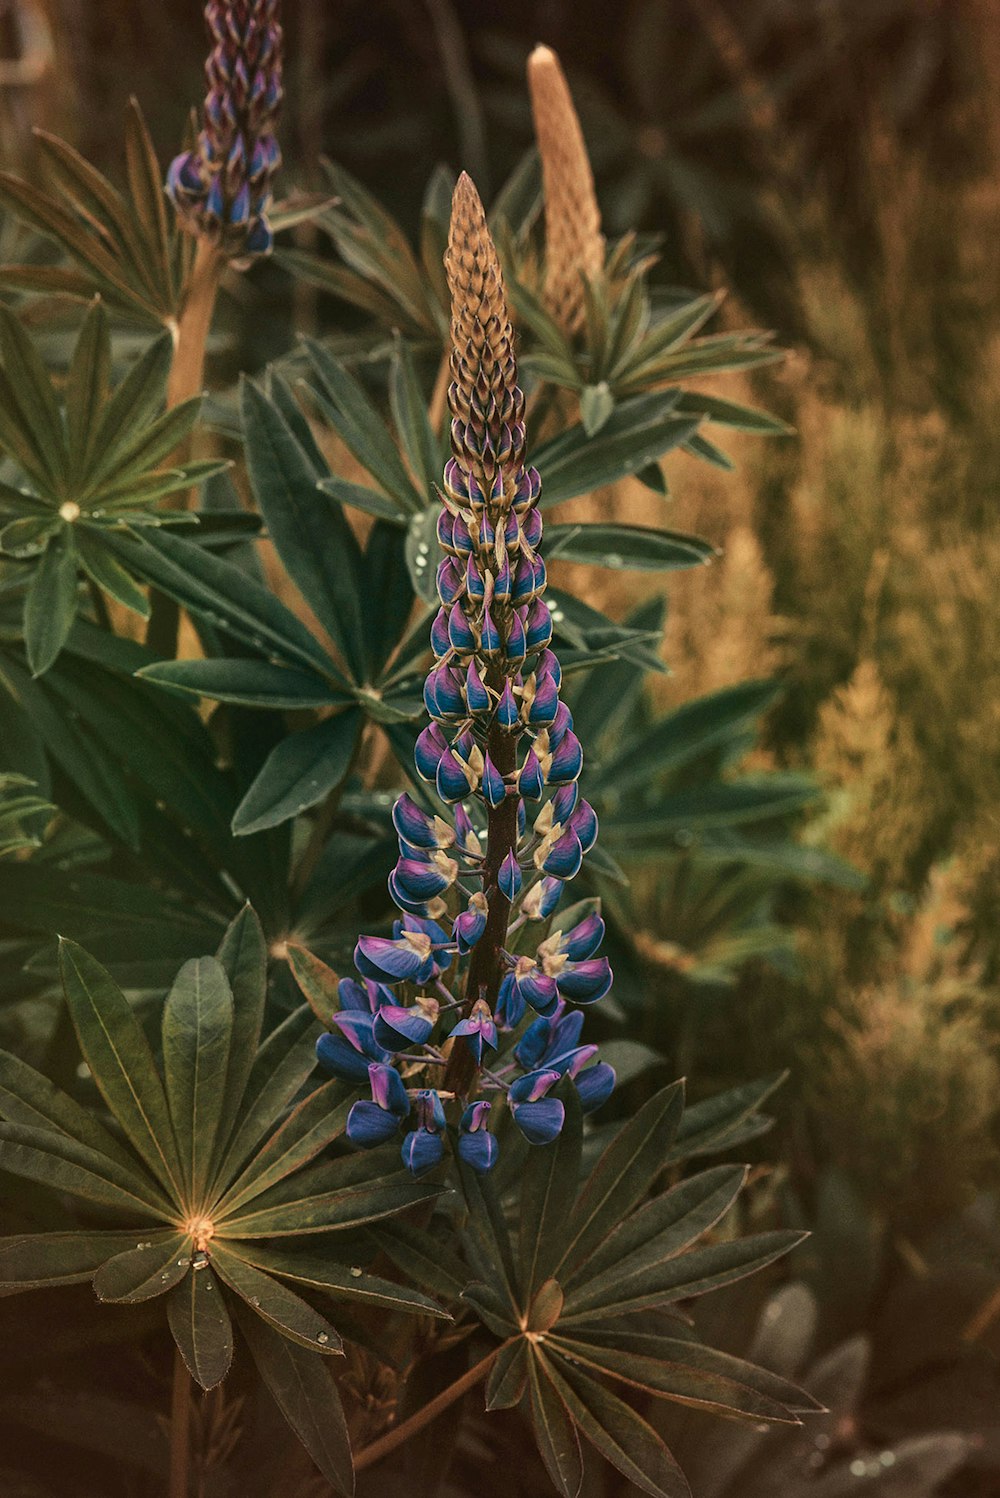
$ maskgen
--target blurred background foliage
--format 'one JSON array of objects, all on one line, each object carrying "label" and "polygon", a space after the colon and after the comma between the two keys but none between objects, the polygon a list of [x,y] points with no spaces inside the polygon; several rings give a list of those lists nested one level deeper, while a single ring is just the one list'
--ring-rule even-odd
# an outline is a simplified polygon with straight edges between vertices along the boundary
[{"label": "blurred background foliage", "polygon": [[[695,1096],[786,1067],[792,1075],[773,1105],[779,1128],[761,1147],[755,1210],[814,1230],[795,1267],[805,1284],[776,1308],[741,1286],[712,1306],[721,1341],[791,1374],[808,1368],[835,1417],[791,1448],[711,1431],[713,1459],[697,1465],[699,1418],[666,1430],[702,1498],[729,1493],[922,1495],[1000,1495],[1000,1211],[1000,757],[1000,525],[996,512],[1000,382],[1000,14],[992,0],[642,0],[514,0],[500,8],[465,0],[287,0],[290,84],[282,133],[286,185],[327,192],[320,155],[342,162],[414,234],[426,184],[439,162],[469,169],[489,199],[532,141],[523,62],[538,39],[560,52],[579,108],[609,236],[633,227],[659,239],[658,286],[729,289],[721,327],[775,326],[790,354],[782,364],[715,378],[713,394],[779,413],[795,434],[765,442],[728,433],[732,475],[679,452],[668,461],[670,524],[712,538],[723,557],[672,581],[664,653],[671,672],[628,701],[633,720],[772,673],[786,685],[742,769],[814,773],[825,796],[804,834],[808,846],[846,860],[865,878],[785,887],[776,907],[764,857],[721,884],[704,862],[614,851],[630,875],[639,936],[618,967],[632,1035],[665,1056],[664,1077],[687,1071]],[[138,92],[162,160],[171,155],[201,86],[201,8],[174,0],[10,0],[0,8],[2,165],[30,174],[38,162],[31,127],[56,130],[114,176],[127,94]],[[280,259],[227,284],[212,386],[288,352],[297,331],[340,336],[363,325],[356,310],[288,274]],[[621,620],[653,605],[642,573],[587,572],[588,600]],[[629,480],[565,513],[662,520],[664,499]],[[36,840],[40,810],[28,786],[4,784],[5,852]],[[491,1436],[477,1425],[459,1455],[455,1484]],[[300,251],[332,253],[311,224],[294,230]],[[500,1493],[501,1470],[477,1465],[478,1491]],[[233,1415],[220,1407],[204,1416],[222,1443]],[[17,1011],[29,1043],[37,1021]]]}]

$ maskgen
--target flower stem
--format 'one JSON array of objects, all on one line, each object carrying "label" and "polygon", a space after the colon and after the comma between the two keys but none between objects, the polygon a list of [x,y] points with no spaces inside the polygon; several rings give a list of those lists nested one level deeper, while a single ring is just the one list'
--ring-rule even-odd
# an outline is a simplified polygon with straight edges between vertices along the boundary
[{"label": "flower stem", "polygon": [[[500,1348],[495,1348],[464,1375],[406,1421],[392,1429],[356,1454],[354,1458],[354,1470],[360,1470],[375,1463],[412,1437],[485,1377],[496,1358]],[[171,1498],[179,1498],[172,1491]]]},{"label": "flower stem", "polygon": [[[483,886],[488,900],[487,928],[473,949],[467,976],[463,1014],[467,1016],[480,997],[495,1011],[504,970],[503,956],[512,906],[497,886],[499,871],[508,853],[518,849],[517,794],[507,796],[498,807],[490,809],[488,816],[487,845],[482,871]],[[490,728],[487,745],[489,755],[500,775],[507,779],[516,769],[516,736],[503,730],[495,720]],[[453,1047],[444,1081],[446,1087],[458,1094],[466,1094],[475,1073],[475,1064],[470,1048],[457,1042]]]},{"label": "flower stem", "polygon": [[167,386],[167,406],[171,409],[201,392],[203,386],[206,348],[218,289],[225,258],[213,242],[201,236],[198,241],[187,290],[177,327],[173,359]]},{"label": "flower stem", "polygon": [[191,1377],[179,1349],[175,1348],[171,1407],[170,1440],[169,1498],[189,1498],[191,1399]]},{"label": "flower stem", "polygon": [[[206,347],[225,258],[215,244],[202,236],[198,241],[181,313],[176,325],[173,357],[167,385],[167,408],[172,409],[203,390]],[[168,659],[175,654],[179,624],[179,608],[174,600],[154,589],[151,594],[151,613],[146,633],[146,644]],[[164,500],[165,507],[180,510],[192,509],[195,490],[180,490]],[[185,444],[171,456],[170,463],[182,463],[188,455]]]}]

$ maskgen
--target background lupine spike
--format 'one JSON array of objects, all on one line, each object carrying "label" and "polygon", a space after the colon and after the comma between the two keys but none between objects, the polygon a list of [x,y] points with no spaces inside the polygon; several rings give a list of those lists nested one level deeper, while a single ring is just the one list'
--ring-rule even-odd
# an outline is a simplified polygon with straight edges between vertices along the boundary
[{"label": "background lupine spike", "polygon": [[541,44],[530,55],[527,68],[535,130],[543,171],[546,246],[544,305],[567,336],[578,333],[584,321],[584,289],[582,276],[595,277],[604,266],[605,245],[591,167],[582,130],[559,59],[551,49]]},{"label": "background lupine spike", "polygon": [[245,259],[270,252],[273,235],[267,218],[273,178],[281,160],[275,132],[282,96],[282,32],[279,0],[208,0],[205,6],[206,23],[213,45],[205,66],[208,89],[204,103],[201,129],[193,149],[176,157],[168,170],[167,189],[184,228],[216,243],[229,258]]}]

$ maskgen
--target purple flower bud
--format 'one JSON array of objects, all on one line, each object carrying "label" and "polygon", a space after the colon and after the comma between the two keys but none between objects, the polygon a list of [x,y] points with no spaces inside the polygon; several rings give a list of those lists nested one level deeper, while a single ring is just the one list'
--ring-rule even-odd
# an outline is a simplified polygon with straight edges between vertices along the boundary
[{"label": "purple flower bud", "polygon": [[480,647],[484,656],[491,657],[499,652],[501,645],[501,639],[495,623],[488,608],[484,613],[482,622]]},{"label": "purple flower bud", "polygon": [[530,800],[539,800],[543,794],[544,780],[542,769],[534,749],[529,749],[526,755],[518,777],[518,788],[521,795]]},{"label": "purple flower bud", "polygon": [[487,1121],[491,1104],[485,1101],[477,1101],[468,1106],[463,1113],[459,1126],[458,1152],[460,1159],[478,1173],[483,1174],[493,1168],[499,1151],[497,1140],[487,1129]]},{"label": "purple flower bud", "polygon": [[559,707],[559,694],[557,685],[551,675],[545,675],[539,679],[536,675],[536,688],[529,715],[528,721],[532,726],[547,727],[554,721]]},{"label": "purple flower bud", "polygon": [[465,691],[466,701],[469,711],[474,714],[486,713],[491,707],[491,698],[482,682],[474,660],[470,660],[467,670],[466,677]]},{"label": "purple flower bud", "polygon": [[422,1127],[406,1133],[401,1149],[401,1156],[404,1166],[415,1176],[421,1176],[437,1166],[443,1157],[444,1151],[443,1139],[439,1133]]},{"label": "purple flower bud", "polygon": [[470,781],[464,766],[450,749],[446,748],[438,763],[435,783],[438,793],[445,802],[459,801],[470,793]]},{"label": "purple flower bud", "polygon": [[582,749],[578,739],[571,731],[567,731],[559,746],[551,756],[546,778],[548,785],[559,785],[575,781],[581,773],[583,761]]},{"label": "purple flower bud", "polygon": [[470,899],[468,908],[455,917],[452,934],[457,943],[459,954],[464,955],[480,940],[486,929],[488,910],[486,899],[481,893],[476,893]]},{"label": "purple flower bud", "polygon": [[400,939],[366,936],[359,937],[354,954],[355,964],[362,976],[390,983],[408,980],[423,985],[431,980],[434,970],[430,939],[422,941],[414,935],[408,934]]},{"label": "purple flower bud", "polygon": [[458,1023],[451,1032],[452,1037],[464,1037],[477,1065],[481,1065],[485,1046],[495,1050],[498,1044],[497,1028],[490,1007],[482,1000],[477,1000],[469,1016]]},{"label": "purple flower bud", "polygon": [[483,794],[488,805],[495,808],[503,804],[507,794],[507,790],[502,776],[487,753],[485,757],[482,778],[482,786]]},{"label": "purple flower bud", "polygon": [[414,751],[414,759],[417,770],[423,780],[435,782],[438,764],[447,747],[447,742],[437,723],[431,723],[419,734]]},{"label": "purple flower bud", "polygon": [[519,709],[513,693],[509,679],[505,679],[503,690],[497,709],[497,720],[505,731],[512,731],[519,723]]},{"label": "purple flower bud", "polygon": [[498,874],[498,885],[501,891],[511,903],[515,900],[522,886],[523,879],[521,869],[514,854],[511,849],[505,856]]},{"label": "purple flower bud", "polygon": [[[436,657],[441,658],[447,655],[450,649],[449,627],[450,611],[449,607],[441,607],[437,612],[431,626],[430,635],[430,641],[431,647]],[[432,708],[428,705],[428,710],[433,712]],[[427,699],[425,693],[425,704]]]}]

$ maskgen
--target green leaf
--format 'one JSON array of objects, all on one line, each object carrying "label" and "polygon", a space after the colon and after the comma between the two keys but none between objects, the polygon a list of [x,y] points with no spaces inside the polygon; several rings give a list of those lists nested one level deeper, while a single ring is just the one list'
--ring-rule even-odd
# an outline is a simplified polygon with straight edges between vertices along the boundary
[{"label": "green leaf", "polygon": [[101,539],[85,525],[79,525],[75,530],[76,543],[80,562],[89,577],[112,598],[143,618],[149,618],[150,606],[147,597],[122,566],[106,549]]},{"label": "green leaf", "polygon": [[0,1128],[0,1168],[27,1179],[38,1181],[51,1190],[63,1191],[129,1215],[162,1221],[165,1209],[160,1195],[135,1172],[124,1169],[108,1157],[68,1136],[19,1124],[1,1123]]},{"label": "green leaf", "polygon": [[68,372],[66,384],[66,412],[70,461],[73,471],[78,472],[85,468],[91,442],[96,430],[100,410],[108,396],[110,386],[111,348],[107,316],[102,302],[96,298],[89,309],[81,327]]},{"label": "green leaf", "polygon": [[409,345],[397,336],[389,374],[389,398],[394,421],[417,486],[429,497],[433,494],[434,485],[439,482],[443,465],[441,447],[430,425],[426,403],[417,378]]},{"label": "green leaf", "polygon": [[33,575],[25,601],[24,616],[25,645],[32,674],[36,679],[50,668],[65,644],[76,615],[77,605],[77,559],[75,549],[68,535],[64,533],[50,541]]},{"label": "green leaf", "polygon": [[683,391],[674,408],[679,412],[702,415],[710,421],[734,429],[764,435],[792,435],[795,429],[768,412],[734,403],[696,391]]},{"label": "green leaf", "polygon": [[117,555],[131,570],[170,596],[197,617],[234,635],[254,650],[335,679],[339,676],[331,660],[302,623],[273,593],[242,570],[191,541],[162,531],[144,531],[142,536],[115,537],[112,543]]},{"label": "green leaf", "polygon": [[233,1335],[231,1322],[219,1282],[206,1261],[202,1261],[200,1268],[194,1268],[169,1292],[166,1304],[169,1325],[176,1344],[192,1377],[204,1389],[210,1389],[219,1384],[229,1371],[233,1354]]},{"label": "green leaf", "polygon": [[261,1270],[295,1282],[337,1298],[349,1299],[395,1311],[426,1314],[445,1319],[451,1318],[437,1303],[418,1292],[355,1267],[347,1267],[333,1261],[326,1255],[271,1250],[254,1245],[240,1246],[241,1257]]},{"label": "green leaf", "polygon": [[546,538],[550,551],[562,559],[605,566],[613,569],[670,570],[690,567],[710,562],[717,553],[712,544],[697,537],[653,527],[627,525],[615,522],[549,525],[546,530]]},{"label": "green leaf", "polygon": [[305,348],[328,399],[318,398],[321,407],[353,455],[382,487],[390,495],[406,510],[422,509],[424,501],[411,482],[396,448],[382,419],[360,385],[321,343],[307,337]]},{"label": "green leaf", "polygon": [[260,1043],[267,992],[267,945],[260,922],[248,903],[235,918],[227,930],[216,955],[227,976],[233,998],[233,1024],[228,1066],[217,1134],[220,1147],[228,1142],[243,1100]]},{"label": "green leaf", "polygon": [[163,406],[173,354],[173,342],[169,332],[164,332],[151,343],[104,405],[99,425],[92,432],[88,451],[92,460],[83,473],[89,482],[98,471],[108,472],[114,469],[121,455],[125,451],[137,432],[144,430]]},{"label": "green leaf", "polygon": [[363,722],[361,710],[352,708],[338,714],[311,728],[289,736],[274,748],[235,812],[232,825],[235,835],[246,835],[279,825],[314,805],[328,795],[347,775],[353,760]]},{"label": "green leaf", "polygon": [[592,1318],[596,1312],[603,1316],[625,1314],[688,1299],[742,1278],[768,1265],[802,1242],[808,1234],[779,1231],[716,1244],[688,1252],[662,1263],[653,1263],[631,1275],[627,1283],[617,1284],[613,1275],[603,1277],[599,1286],[585,1284],[567,1295],[561,1325],[567,1326]]},{"label": "green leaf", "polygon": [[[228,1185],[315,1068],[315,1042],[320,1029],[309,1009],[304,1005],[272,1030],[254,1058],[243,1092],[237,1124],[215,1177],[215,1185]],[[238,1060],[238,1053],[234,1048],[233,1059]],[[241,1001],[237,997],[237,1013]]]},{"label": "green leaf", "polygon": [[537,1445],[546,1469],[562,1498],[577,1498],[583,1482],[583,1462],[578,1435],[565,1403],[552,1380],[548,1362],[536,1352],[528,1360],[528,1379],[531,1419]]},{"label": "green leaf", "polygon": [[360,597],[361,551],[341,508],[331,504],[315,484],[328,470],[317,471],[275,405],[246,378],[241,384],[241,416],[251,483],[264,520],[284,566],[307,604],[346,658],[356,681],[364,680],[364,644]]},{"label": "green leaf", "polygon": [[248,1309],[238,1308],[239,1323],[260,1373],[285,1418],[322,1473],[338,1492],[350,1498],[354,1491],[353,1466],[346,1423],[336,1386],[322,1358],[297,1346]]},{"label": "green leaf", "polygon": [[[809,1397],[776,1376],[698,1344],[650,1336],[646,1339],[657,1351],[647,1354],[606,1345],[600,1332],[593,1333],[592,1340],[557,1337],[552,1342],[574,1362],[585,1362],[598,1371],[669,1400],[756,1423],[763,1421],[798,1424],[794,1408],[810,1408]],[[786,1398],[775,1397],[775,1388]]]},{"label": "green leaf", "polygon": [[730,1147],[747,1121],[753,1117],[761,1105],[784,1081],[788,1073],[777,1073],[704,1100],[686,1109],[672,1145],[663,1164],[673,1164],[705,1154],[717,1153]]},{"label": "green leaf", "polygon": [[306,948],[294,943],[288,943],[287,958],[294,979],[320,1024],[326,1027],[331,1017],[340,1007],[337,974]]},{"label": "green leaf", "polygon": [[621,750],[601,764],[596,775],[597,784],[613,787],[619,793],[638,785],[646,785],[654,776],[678,770],[740,735],[759,718],[781,693],[781,685],[773,680],[755,680],[728,687],[685,704],[657,721],[648,731],[625,742]]},{"label": "green leaf", "polygon": [[640,1275],[655,1265],[674,1257],[704,1234],[729,1210],[743,1186],[747,1172],[744,1166],[719,1166],[682,1181],[641,1208],[618,1225],[585,1264],[574,1272],[566,1282],[568,1292],[583,1281],[582,1291],[586,1297],[600,1298],[611,1288],[627,1288],[631,1277]]},{"label": "green leaf", "polygon": [[182,1232],[156,1234],[107,1260],[94,1275],[94,1290],[101,1301],[135,1303],[165,1294],[181,1281],[191,1268],[191,1237]]},{"label": "green leaf", "polygon": [[65,477],[68,457],[63,422],[48,373],[33,343],[16,314],[5,305],[0,304],[0,350],[13,395],[15,409],[26,439],[30,441],[40,468],[46,473],[57,488]]},{"label": "green leaf", "polygon": [[346,691],[341,691],[315,674],[263,661],[243,658],[212,658],[158,662],[142,668],[137,674],[140,678],[190,695],[238,705],[277,709],[305,709],[340,704],[351,699]]},{"label": "green leaf", "polygon": [[557,1139],[548,1144],[531,1148],[521,1177],[519,1251],[523,1304],[529,1304],[535,1292],[552,1274],[561,1261],[566,1229],[578,1189],[582,1143],[582,1115],[575,1087],[569,1081],[562,1081],[556,1090],[566,1109],[565,1123]]},{"label": "green leaf", "polygon": [[526,1388],[529,1374],[529,1352],[525,1338],[517,1338],[500,1347],[489,1376],[486,1389],[486,1407],[488,1411],[511,1408],[520,1403]]},{"label": "green leaf", "polygon": [[185,1204],[192,1212],[200,1205],[211,1174],[228,1065],[233,1025],[233,999],[224,968],[215,958],[207,957],[188,961],[180,971],[170,991],[163,1011],[162,1030],[163,1060],[167,1100],[180,1155],[187,1196]]},{"label": "green leaf", "polygon": [[605,424],[615,409],[615,398],[608,384],[602,380],[599,384],[586,386],[580,393],[579,401],[582,426],[588,438],[594,437]]},{"label": "green leaf", "polygon": [[616,844],[628,849],[650,847],[660,852],[676,831],[747,824],[791,815],[815,800],[820,792],[814,780],[801,774],[776,772],[759,776],[746,776],[732,782],[718,782],[683,790],[658,800],[645,816],[614,814],[604,819],[604,824]]},{"label": "green leaf", "polygon": [[352,1099],[344,1099],[344,1085],[333,1080],[320,1086],[299,1104],[255,1155],[215,1208],[220,1217],[233,1213],[241,1206],[305,1165],[343,1133]]},{"label": "green leaf", "polygon": [[140,226],[142,244],[149,262],[156,272],[154,285],[169,307],[174,295],[171,271],[171,248],[162,173],[142,113],[136,100],[131,98],[126,112],[125,131],[126,166],[129,189],[129,205]]},{"label": "green leaf", "polygon": [[127,1231],[91,1231],[27,1234],[0,1238],[0,1290],[23,1290],[59,1284],[65,1285],[87,1282],[108,1258],[135,1246],[137,1235],[135,1230]]},{"label": "green leaf", "polygon": [[326,1354],[340,1353],[344,1350],[341,1338],[331,1324],[303,1299],[278,1281],[247,1262],[237,1251],[215,1242],[212,1251],[212,1266],[222,1280],[271,1326],[295,1342],[316,1352]]},{"label": "green leaf", "polygon": [[146,1037],[122,992],[103,968],[77,944],[62,938],[59,949],[60,967],[65,995],[84,1057],[98,1088],[134,1148],[179,1204],[182,1200],[183,1177],[164,1092]]},{"label": "green leaf", "polygon": [[556,1273],[564,1264],[573,1267],[583,1262],[648,1193],[664,1163],[664,1158],[677,1131],[684,1108],[683,1083],[674,1083],[648,1100],[634,1117],[625,1123],[605,1150],[588,1180],[566,1229],[566,1246]]},{"label": "green leaf", "polygon": [[396,1175],[284,1202],[272,1207],[264,1206],[227,1219],[220,1226],[219,1237],[229,1240],[305,1235],[318,1232],[355,1227],[391,1215],[440,1195],[441,1187],[417,1183],[409,1176]]},{"label": "green leaf", "polygon": [[92,1149],[107,1156],[124,1169],[133,1170],[137,1163],[102,1124],[46,1077],[9,1052],[0,1052],[0,1115],[11,1122],[54,1131],[75,1139]]},{"label": "green leaf", "polygon": [[452,1301],[460,1297],[470,1278],[467,1266],[450,1247],[438,1237],[401,1219],[371,1230],[371,1236],[388,1258],[412,1280],[444,1299]]},{"label": "green leaf", "polygon": [[140,480],[160,462],[171,456],[193,431],[200,411],[202,397],[198,395],[172,408],[141,428],[134,425],[127,435],[119,433],[116,440],[93,462],[88,473],[87,493],[93,506],[97,497],[109,489],[113,498],[120,499],[131,480]]},{"label": "green leaf", "polygon": [[402,506],[396,501],[373,489],[333,476],[319,481],[318,488],[340,503],[348,505],[398,526],[405,526],[407,517],[412,513],[412,506]]},{"label": "green leaf", "polygon": [[690,1488],[683,1474],[657,1433],[629,1406],[565,1359],[559,1357],[557,1371],[552,1374],[554,1386],[572,1418],[595,1448],[632,1483],[655,1498],[691,1498]]},{"label": "green leaf", "polygon": [[415,593],[425,603],[433,606],[437,601],[436,569],[440,554],[437,532],[438,509],[430,508],[411,518],[408,526],[405,547],[405,554],[410,577]]},{"label": "green leaf", "polygon": [[0,532],[0,550],[12,556],[23,557],[35,555],[44,550],[49,539],[62,525],[57,515],[50,514],[31,514],[6,524]]},{"label": "green leaf", "polygon": [[643,469],[688,439],[698,427],[697,418],[677,415],[673,410],[674,395],[662,394],[650,397],[646,396],[620,403],[595,437],[589,439],[582,426],[576,426],[542,444],[533,454],[542,479],[542,505],[548,507],[616,482]]}]

